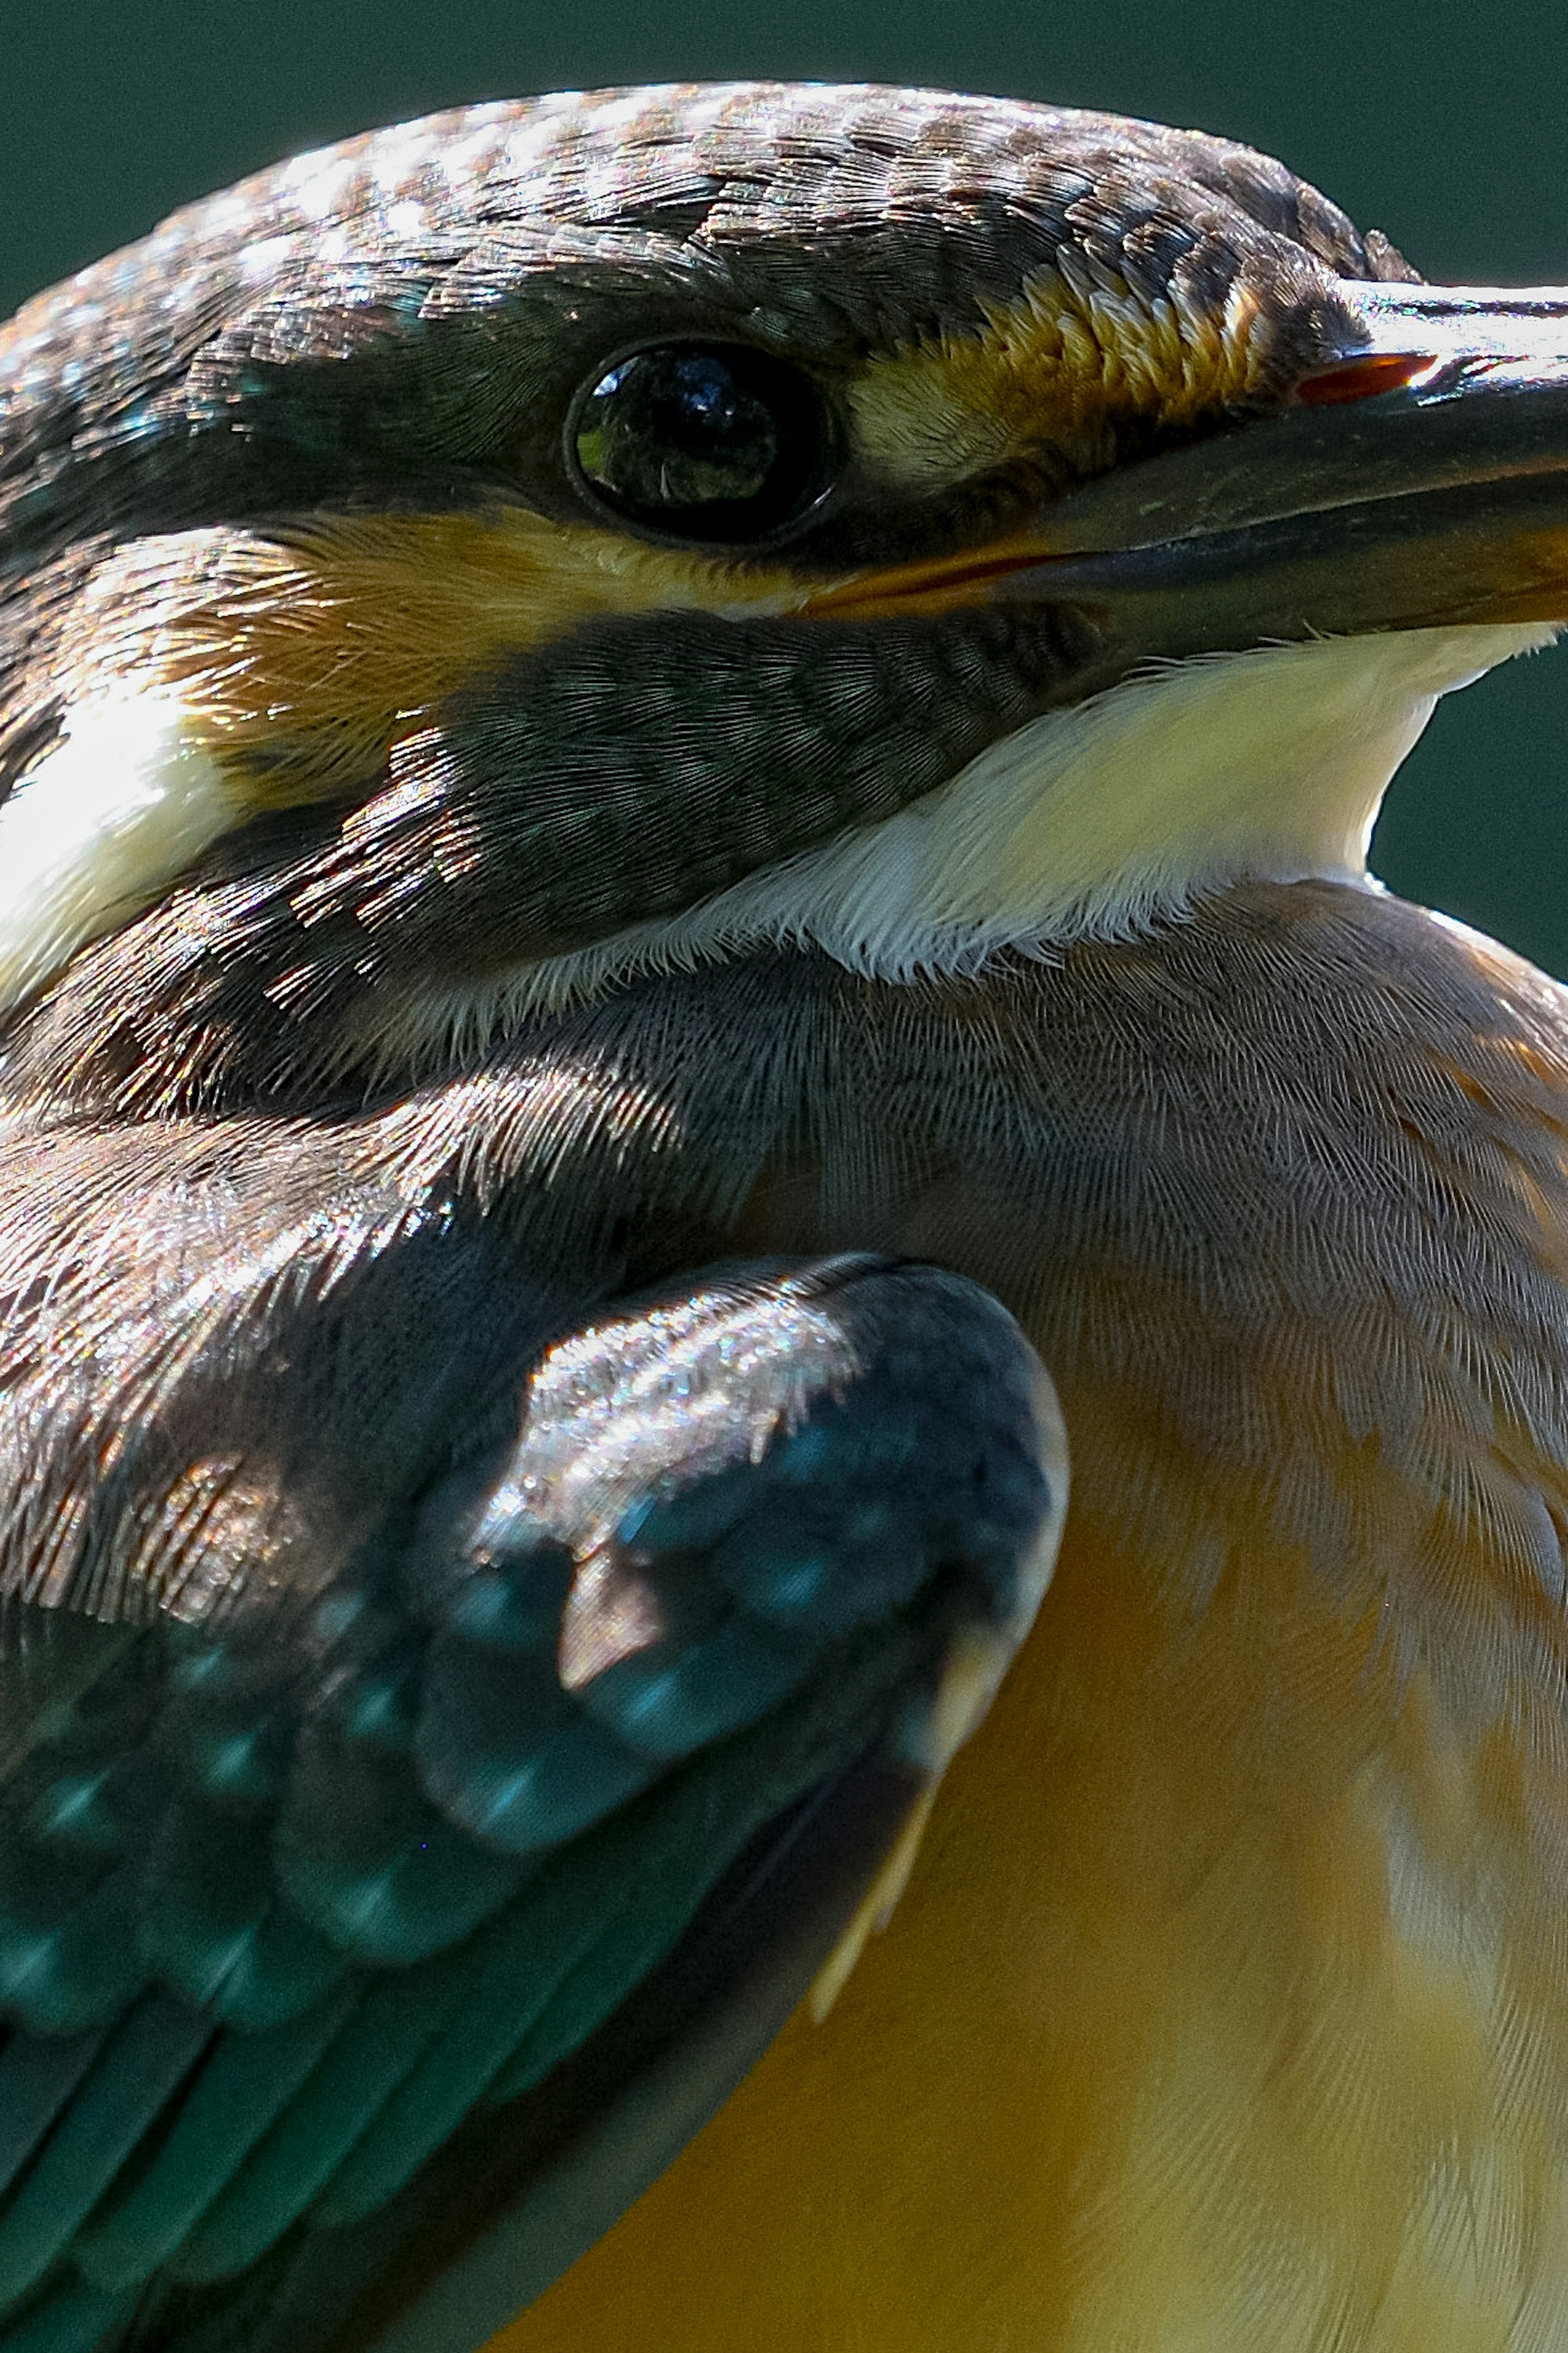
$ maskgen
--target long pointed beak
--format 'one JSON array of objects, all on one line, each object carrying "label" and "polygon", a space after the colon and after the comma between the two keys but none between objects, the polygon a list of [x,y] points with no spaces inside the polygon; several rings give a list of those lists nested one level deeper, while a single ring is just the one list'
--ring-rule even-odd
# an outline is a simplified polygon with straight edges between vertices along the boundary
[{"label": "long pointed beak", "polygon": [[1288,408],[1184,448],[1127,465],[1063,498],[1021,534],[959,556],[861,575],[810,600],[823,616],[942,610],[994,600],[1065,602],[1097,611],[1124,659],[1229,649],[1312,636],[1459,625],[1568,620],[1568,288],[1514,291],[1351,282],[1340,289],[1352,324],[1342,353],[1302,383]]}]

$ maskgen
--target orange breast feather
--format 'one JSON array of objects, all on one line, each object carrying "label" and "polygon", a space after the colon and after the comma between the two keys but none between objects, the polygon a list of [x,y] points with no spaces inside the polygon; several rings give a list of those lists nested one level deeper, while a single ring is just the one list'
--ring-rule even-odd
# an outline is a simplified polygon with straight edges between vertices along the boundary
[{"label": "orange breast feather", "polygon": [[[1152,948],[1098,951],[993,989],[981,1086],[1012,1086],[1017,1117],[963,1176],[910,1182],[866,1240],[931,1251],[994,1281],[1026,1314],[1059,1385],[1074,1452],[1074,1504],[1053,1590],[989,1721],[950,1774],[909,1893],[821,2025],[803,2015],[665,2179],[502,2341],[514,2353],[1491,2353],[1568,2342],[1568,1724],[1563,1712],[1563,1530],[1568,1524],[1568,1229],[1563,1001],[1521,967],[1385,901],[1315,888],[1239,898],[1221,926]],[[792,1184],[788,1247],[818,1246]],[[1220,965],[1232,1027],[1218,1038]]]}]

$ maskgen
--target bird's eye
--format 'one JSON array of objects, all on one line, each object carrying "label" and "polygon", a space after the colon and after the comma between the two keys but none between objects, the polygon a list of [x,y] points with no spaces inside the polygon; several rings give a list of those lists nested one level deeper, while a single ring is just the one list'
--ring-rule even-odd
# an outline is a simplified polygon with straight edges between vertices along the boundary
[{"label": "bird's eye", "polygon": [[594,383],[575,412],[572,446],[583,480],[595,499],[633,521],[668,535],[717,542],[744,542],[773,534],[805,512],[826,485],[827,438],[822,406],[814,385],[795,368],[748,346],[664,344],[622,359]]}]

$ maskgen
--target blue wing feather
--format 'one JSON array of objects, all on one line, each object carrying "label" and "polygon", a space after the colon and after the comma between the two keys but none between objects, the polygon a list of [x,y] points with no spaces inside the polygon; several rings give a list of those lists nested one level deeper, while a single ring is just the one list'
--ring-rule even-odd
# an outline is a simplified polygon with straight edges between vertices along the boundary
[{"label": "blue wing feather", "polygon": [[701,2120],[800,1994],[933,1768],[921,1744],[951,1642],[966,1627],[1012,1644],[1037,1598],[1060,1502],[1039,1367],[994,1302],[935,1271],[853,1262],[732,1271],[607,1315],[550,1348],[527,1379],[520,1436],[413,1493],[317,1585],[206,1627],[169,1618],[53,1642],[26,1610],[0,1665],[26,1697],[0,1809],[0,2352],[298,2353],[397,2330],[416,2306],[456,2346],[479,2342],[508,2295],[534,2293]]}]

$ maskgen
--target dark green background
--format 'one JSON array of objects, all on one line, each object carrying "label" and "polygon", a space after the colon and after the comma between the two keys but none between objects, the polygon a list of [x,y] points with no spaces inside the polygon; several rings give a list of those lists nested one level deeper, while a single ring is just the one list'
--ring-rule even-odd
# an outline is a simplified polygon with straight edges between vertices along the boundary
[{"label": "dark green background", "polygon": [[[605,81],[763,73],[935,83],[1118,109],[1226,132],[1279,154],[1369,225],[1384,226],[1427,276],[1476,282],[1567,281],[1568,13],[1558,1],[1381,0],[1285,6],[1255,0],[1123,0],[1068,7],[994,0],[754,0],[716,8],[684,0],[479,0],[344,5],[344,0],[0,0],[0,308],[143,230],[173,206],[303,145],[462,100]],[[1558,652],[1500,672],[1445,705],[1394,787],[1377,845],[1377,868],[1395,887],[1481,923],[1568,976],[1568,653]]]}]

